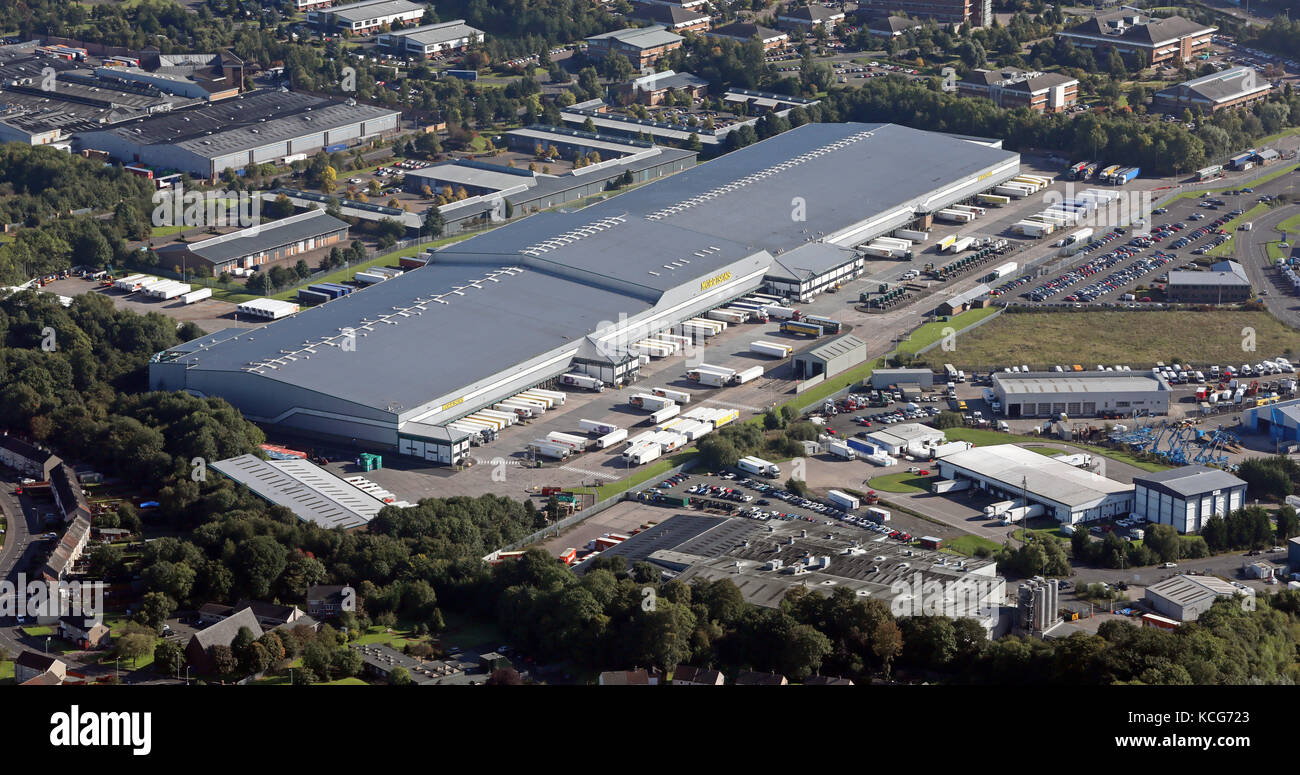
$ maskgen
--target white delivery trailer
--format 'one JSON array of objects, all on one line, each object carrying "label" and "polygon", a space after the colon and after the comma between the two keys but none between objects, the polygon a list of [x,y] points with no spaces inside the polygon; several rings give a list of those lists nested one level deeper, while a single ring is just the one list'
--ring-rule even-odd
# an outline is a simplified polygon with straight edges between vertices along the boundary
[{"label": "white delivery trailer", "polygon": [[969,212],[978,217],[983,215],[987,212],[984,208],[970,205],[958,204],[953,204],[950,209]]},{"label": "white delivery trailer", "polygon": [[873,506],[869,506],[864,509],[865,517],[871,521],[883,524],[891,520],[891,513],[887,510]]},{"label": "white delivery trailer", "polygon": [[544,439],[538,439],[527,445],[536,455],[550,458],[563,460],[567,458],[572,454],[573,450],[568,446],[551,442]]},{"label": "white delivery trailer", "polygon": [[745,384],[764,375],[764,367],[760,366],[754,366],[736,373],[731,379],[730,384],[736,385]]},{"label": "white delivery trailer", "polygon": [[694,342],[688,337],[662,332],[655,335],[655,339],[677,344],[680,350]]},{"label": "white delivery trailer", "polygon": [[893,233],[896,237],[910,240],[915,243],[923,242],[929,239],[929,232],[905,229],[899,229]]},{"label": "white delivery trailer", "polygon": [[688,370],[687,377],[692,380],[698,380],[701,375],[708,373],[717,374],[726,378],[735,374],[735,370],[729,368],[707,364],[700,364]]},{"label": "white delivery trailer", "polygon": [[522,396],[515,396],[508,400],[516,403],[531,407],[536,415],[541,415],[549,409],[549,405],[540,399]]},{"label": "white delivery trailer", "polygon": [[542,405],[545,409],[549,410],[558,404],[553,397],[541,394],[535,391],[527,391],[517,394],[513,398]]},{"label": "white delivery trailer", "polygon": [[661,358],[666,357],[672,354],[672,348],[664,344],[656,344],[646,340],[645,339],[628,346],[627,351],[635,355],[648,356],[654,358]]},{"label": "white delivery trailer", "polygon": [[1012,226],[1013,232],[1033,238],[1040,238],[1049,234],[1056,229],[1054,225],[1030,220],[1022,220]]},{"label": "white delivery trailer", "polygon": [[777,465],[756,457],[750,456],[741,458],[736,465],[742,471],[771,478],[777,478],[780,474],[780,469]]},{"label": "white delivery trailer", "polygon": [[603,392],[605,385],[600,379],[589,375],[577,373],[567,373],[562,375],[559,379],[560,384],[568,386],[578,387],[591,390],[598,392]]},{"label": "white delivery trailer", "polygon": [[159,299],[168,300],[183,296],[190,291],[192,287],[190,284],[186,283],[177,282],[168,287],[166,290],[156,294]]},{"label": "white delivery trailer", "polygon": [[706,314],[709,319],[727,322],[733,324],[737,324],[745,322],[748,318],[748,314],[742,311],[722,308],[724,309],[719,309],[709,310]]},{"label": "white delivery trailer", "polygon": [[1016,262],[1008,262],[997,267],[992,272],[993,279],[1000,279],[1011,276],[1017,271],[1018,265]]},{"label": "white delivery trailer", "polygon": [[937,212],[934,217],[939,220],[964,224],[969,223],[974,220],[975,216],[971,213],[949,208],[945,208]]},{"label": "white delivery trailer", "polygon": [[549,398],[554,401],[556,406],[563,406],[567,397],[566,393],[559,391],[547,390],[535,388],[527,392],[529,393]]},{"label": "white delivery trailer", "polygon": [[975,240],[973,237],[962,237],[957,240],[949,247],[948,252],[955,254],[960,253],[968,249],[974,244]]},{"label": "white delivery trailer", "polygon": [[874,257],[887,258],[900,258],[899,251],[891,247],[879,245],[872,243],[858,248],[863,254]]},{"label": "white delivery trailer", "polygon": [[669,404],[658,409],[653,412],[650,417],[650,422],[657,425],[677,416],[680,412],[680,408],[676,403],[669,402]]},{"label": "white delivery trailer", "polygon": [[579,422],[579,428],[586,432],[599,435],[606,435],[618,429],[618,426],[607,422],[582,419]]},{"label": "white delivery trailer", "polygon": [[355,272],[353,280],[360,285],[371,285],[379,283],[389,279],[387,275],[371,272]]},{"label": "white delivery trailer", "polygon": [[675,427],[675,430],[680,433],[692,442],[712,431],[712,425],[709,423],[688,420],[684,425]]},{"label": "white delivery trailer", "polygon": [[482,409],[475,413],[486,417],[490,417],[502,420],[506,426],[512,425],[519,419],[517,414],[513,412],[506,412],[493,409]]},{"label": "white delivery trailer", "polygon": [[897,248],[901,250],[909,250],[914,246],[911,241],[896,238],[884,237],[879,237],[872,241],[874,243]]},{"label": "white delivery trailer", "polygon": [[785,320],[792,319],[798,316],[799,312],[797,309],[786,306],[774,304],[769,304],[764,306],[764,311],[771,317]]},{"label": "white delivery trailer", "polygon": [[547,434],[546,441],[553,443],[562,444],[570,447],[575,451],[582,451],[586,449],[588,443],[588,439],[579,436],[557,432],[552,432]]},{"label": "white delivery trailer", "polygon": [[726,330],[728,324],[724,321],[712,320],[705,318],[696,317],[692,318],[687,321],[692,323],[706,326],[716,333]]},{"label": "white delivery trailer", "polygon": [[898,459],[882,452],[876,453],[864,456],[862,459],[871,464],[883,467],[889,467],[897,464]]},{"label": "white delivery trailer", "polygon": [[1033,193],[1031,190],[1025,187],[1013,184],[1003,184],[994,188],[994,193],[1016,199],[1025,198]]},{"label": "white delivery trailer", "polygon": [[645,340],[647,343],[659,345],[666,347],[670,349],[670,354],[674,355],[681,351],[682,345],[677,342],[668,340],[655,336]]},{"label": "white delivery trailer", "polygon": [[517,416],[527,419],[534,417],[537,413],[536,407],[526,403],[506,400],[498,403],[493,407],[502,411],[513,411]]},{"label": "white delivery trailer", "polygon": [[687,444],[688,440],[684,435],[671,431],[664,431],[656,434],[654,442],[659,445],[662,453],[668,453],[681,448]]},{"label": "white delivery trailer", "polygon": [[1030,505],[1013,508],[1008,510],[1002,514],[1001,524],[1008,525],[1044,514],[1044,508],[1042,504],[1032,504]]},{"label": "white delivery trailer", "polygon": [[703,386],[719,388],[729,384],[733,376],[719,372],[706,370],[702,370],[696,373],[695,379]]},{"label": "white delivery trailer", "polygon": [[462,419],[471,422],[476,422],[485,424],[495,432],[499,432],[508,425],[505,421],[497,417],[489,416],[477,412]]},{"label": "white delivery trailer", "polygon": [[606,449],[627,439],[628,435],[628,430],[620,428],[615,430],[596,439],[595,444],[597,449]]},{"label": "white delivery trailer", "polygon": [[472,436],[479,436],[482,430],[481,427],[463,424],[457,421],[455,422],[448,423],[448,427],[461,432],[470,434]]},{"label": "white delivery trailer", "polygon": [[989,516],[996,516],[1016,506],[1016,501],[1010,500],[1007,500],[994,503],[984,507],[984,513]]},{"label": "white delivery trailer", "polygon": [[764,355],[781,358],[789,357],[793,351],[792,346],[785,344],[762,341],[755,341],[750,344],[750,351]]},{"label": "white delivery trailer", "polygon": [[646,393],[639,393],[632,396],[628,399],[629,405],[648,411],[652,412],[670,405],[674,404],[673,400]]},{"label": "white delivery trailer", "polygon": [[971,480],[940,479],[935,481],[931,485],[931,493],[940,494],[961,491],[970,489]]},{"label": "white delivery trailer", "polygon": [[717,333],[712,327],[694,323],[690,321],[685,321],[676,327],[683,335],[692,337],[697,340],[713,336]]},{"label": "white delivery trailer", "polygon": [[651,389],[651,393],[656,396],[669,399],[679,404],[688,404],[691,399],[691,394],[687,392],[658,387]]},{"label": "white delivery trailer", "polygon": [[661,446],[655,443],[642,443],[625,451],[622,456],[625,461],[631,465],[640,465],[654,460],[662,456],[663,452]]},{"label": "white delivery trailer", "polygon": [[860,501],[857,497],[832,488],[827,494],[830,501],[844,511],[853,511],[860,507]]},{"label": "white delivery trailer", "polygon": [[834,440],[823,445],[824,450],[838,457],[850,460],[856,459],[856,452],[843,441]]},{"label": "white delivery trailer", "polygon": [[191,304],[206,299],[211,298],[212,294],[211,288],[201,288],[181,295],[181,300],[183,304]]}]

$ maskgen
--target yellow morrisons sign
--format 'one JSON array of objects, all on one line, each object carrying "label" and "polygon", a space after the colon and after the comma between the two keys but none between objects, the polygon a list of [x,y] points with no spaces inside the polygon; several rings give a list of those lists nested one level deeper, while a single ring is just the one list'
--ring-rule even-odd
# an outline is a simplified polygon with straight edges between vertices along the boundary
[{"label": "yellow morrisons sign", "polygon": [[441,412],[446,410],[454,407],[462,403],[465,399],[463,397],[447,403],[441,407]]},{"label": "yellow morrisons sign", "polygon": [[726,272],[711,278],[707,279],[701,283],[701,290],[705,291],[724,283],[730,280],[732,276],[731,272]]}]

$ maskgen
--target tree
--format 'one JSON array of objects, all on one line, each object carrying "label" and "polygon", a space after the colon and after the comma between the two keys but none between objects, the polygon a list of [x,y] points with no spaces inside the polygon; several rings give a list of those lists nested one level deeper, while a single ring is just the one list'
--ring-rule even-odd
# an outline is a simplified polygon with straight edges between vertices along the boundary
[{"label": "tree", "polygon": [[161,674],[175,676],[184,665],[184,651],[178,643],[168,640],[159,641],[154,650],[154,669]]},{"label": "tree", "polygon": [[156,636],[146,632],[132,631],[120,636],[115,643],[115,650],[118,657],[129,661],[134,665],[139,658],[151,652],[155,648]]},{"label": "tree", "polygon": [[214,672],[219,675],[232,675],[238,670],[239,664],[231,648],[221,644],[217,644],[210,647],[208,653]]},{"label": "tree", "polygon": [[791,492],[802,497],[806,497],[808,490],[806,483],[802,480],[791,477],[786,482],[786,489]]},{"label": "tree", "polygon": [[412,685],[412,680],[408,671],[403,667],[397,666],[388,674],[388,684],[395,686]]},{"label": "tree", "polygon": [[1292,506],[1287,505],[1279,509],[1276,517],[1277,527],[1276,531],[1278,543],[1283,543],[1289,539],[1300,534],[1300,517]]},{"label": "tree", "polygon": [[425,212],[420,229],[421,236],[427,239],[437,239],[443,235],[445,227],[445,221],[436,203]]},{"label": "tree", "polygon": [[892,618],[878,622],[871,635],[873,653],[882,660],[885,679],[889,679],[892,660],[902,652],[903,645],[902,632]]},{"label": "tree", "polygon": [[944,411],[934,418],[933,424],[936,429],[944,429],[961,427],[964,423],[962,416],[959,412],[951,411]]},{"label": "tree", "polygon": [[522,680],[518,672],[512,668],[508,667],[503,667],[493,671],[486,682],[486,685],[500,685],[515,686],[522,685]]},{"label": "tree", "polygon": [[135,615],[136,620],[151,627],[157,632],[161,632],[161,628],[166,619],[170,617],[177,607],[177,603],[162,592],[153,591],[147,593],[142,597],[139,610]]},{"label": "tree", "polygon": [[335,170],[332,166],[326,166],[321,175],[320,182],[320,189],[322,193],[329,194],[335,190],[337,183],[337,174]]}]

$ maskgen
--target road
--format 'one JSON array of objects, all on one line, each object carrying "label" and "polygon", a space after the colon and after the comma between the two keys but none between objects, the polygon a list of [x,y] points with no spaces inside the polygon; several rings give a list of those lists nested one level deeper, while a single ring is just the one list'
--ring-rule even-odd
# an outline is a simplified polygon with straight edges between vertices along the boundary
[{"label": "road", "polygon": [[1236,233],[1235,258],[1245,269],[1253,286],[1268,293],[1262,298],[1270,313],[1291,327],[1300,328],[1300,304],[1291,288],[1283,285],[1276,270],[1268,269],[1268,260],[1265,244],[1279,239],[1278,225],[1283,221],[1300,213],[1300,206],[1278,207],[1253,220],[1252,231]]}]

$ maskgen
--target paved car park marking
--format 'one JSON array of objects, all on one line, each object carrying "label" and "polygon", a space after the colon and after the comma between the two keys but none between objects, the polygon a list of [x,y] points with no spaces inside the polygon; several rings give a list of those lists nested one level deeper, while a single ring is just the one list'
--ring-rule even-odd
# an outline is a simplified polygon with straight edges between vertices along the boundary
[{"label": "paved car park marking", "polygon": [[728,408],[748,411],[758,413],[766,411],[765,408],[741,404],[722,401],[714,399],[707,399],[699,403],[704,404],[713,404]]},{"label": "paved car park marking", "polygon": [[619,475],[588,470],[566,465],[556,466],[562,470],[569,471],[585,475],[588,475],[608,480],[617,480],[621,478]]}]

